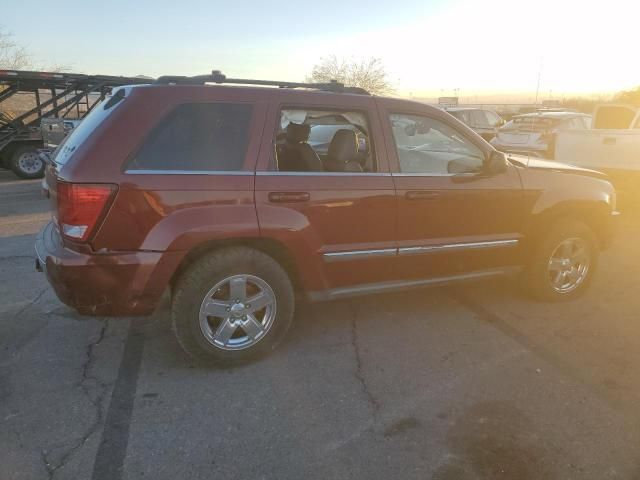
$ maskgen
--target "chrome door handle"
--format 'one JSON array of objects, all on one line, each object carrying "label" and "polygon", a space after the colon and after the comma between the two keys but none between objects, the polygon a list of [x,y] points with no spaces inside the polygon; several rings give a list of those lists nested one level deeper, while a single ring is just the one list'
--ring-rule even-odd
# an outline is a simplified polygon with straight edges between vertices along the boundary
[{"label": "chrome door handle", "polygon": [[409,191],[405,193],[406,199],[411,200],[431,200],[435,199],[439,197],[439,193],[432,191]]},{"label": "chrome door handle", "polygon": [[273,203],[293,203],[306,202],[310,200],[310,194],[307,192],[269,192],[268,197],[269,201]]}]

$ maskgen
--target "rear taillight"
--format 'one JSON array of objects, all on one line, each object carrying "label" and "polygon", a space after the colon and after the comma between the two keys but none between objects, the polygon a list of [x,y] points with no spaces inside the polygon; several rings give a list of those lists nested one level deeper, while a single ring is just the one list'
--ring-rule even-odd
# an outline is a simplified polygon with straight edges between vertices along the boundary
[{"label": "rear taillight", "polygon": [[75,241],[83,242],[87,241],[98,224],[103,218],[117,189],[116,185],[100,184],[77,184],[62,182],[57,182],[57,219],[61,233],[65,236]]}]

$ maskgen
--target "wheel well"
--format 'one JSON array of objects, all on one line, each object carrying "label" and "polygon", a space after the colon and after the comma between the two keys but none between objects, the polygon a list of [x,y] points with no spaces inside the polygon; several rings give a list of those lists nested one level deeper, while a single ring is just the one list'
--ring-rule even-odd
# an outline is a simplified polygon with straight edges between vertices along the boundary
[{"label": "wheel well", "polygon": [[601,209],[587,208],[577,208],[569,211],[557,212],[550,214],[538,222],[534,228],[531,237],[534,245],[549,231],[552,226],[568,220],[575,220],[583,223],[592,230],[598,241],[600,249],[606,243],[605,239],[604,214]]},{"label": "wheel well", "polygon": [[241,238],[238,239],[212,240],[197,246],[187,253],[172,276],[170,282],[171,289],[185,270],[199,258],[214,251],[229,247],[236,247],[241,246],[258,250],[270,256],[283,267],[291,279],[295,290],[301,289],[301,284],[296,264],[289,250],[281,243],[275,240],[267,238]]}]

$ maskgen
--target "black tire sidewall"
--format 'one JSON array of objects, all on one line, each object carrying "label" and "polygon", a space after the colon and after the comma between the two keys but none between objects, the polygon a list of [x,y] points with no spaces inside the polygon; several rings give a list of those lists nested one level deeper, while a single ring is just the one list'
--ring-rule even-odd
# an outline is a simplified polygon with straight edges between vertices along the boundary
[{"label": "black tire sidewall", "polygon": [[42,168],[38,172],[34,173],[27,173],[22,171],[19,166],[18,161],[21,156],[25,153],[33,151],[37,153],[37,147],[30,145],[17,146],[12,152],[9,163],[10,168],[15,174],[21,178],[26,179],[35,179],[40,178],[44,175],[45,167],[45,163],[41,160],[42,164]]},{"label": "black tire sidewall", "polygon": [[[255,359],[272,351],[284,337],[290,326],[294,309],[294,294],[291,282],[283,268],[269,256],[259,251],[247,248],[228,248],[205,256],[195,262],[181,277],[176,286],[172,307],[172,321],[174,332],[181,346],[194,360],[207,363],[212,362],[224,364],[238,364]],[[276,297],[276,316],[271,327],[265,336],[253,346],[243,350],[229,351],[218,348],[208,342],[201,330],[199,322],[199,312],[202,301],[212,287],[224,279],[239,274],[253,275],[265,281],[272,289]]]},{"label": "black tire sidewall", "polygon": [[[573,220],[566,220],[555,223],[542,241],[539,247],[535,252],[533,260],[525,273],[525,288],[537,298],[546,301],[565,301],[574,299],[582,295],[589,286],[592,280],[598,264],[598,245],[597,240],[593,232],[588,226],[581,222]],[[575,290],[567,293],[560,293],[555,291],[550,284],[548,276],[548,262],[553,252],[562,241],[573,237],[579,237],[586,241],[589,249],[590,257],[589,270],[585,279]]]}]

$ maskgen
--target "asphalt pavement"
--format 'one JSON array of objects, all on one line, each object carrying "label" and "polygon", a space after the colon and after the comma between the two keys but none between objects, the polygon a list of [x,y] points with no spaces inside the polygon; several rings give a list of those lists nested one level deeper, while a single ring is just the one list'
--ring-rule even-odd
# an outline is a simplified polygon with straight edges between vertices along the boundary
[{"label": "asphalt pavement", "polygon": [[18,181],[10,172],[0,172],[0,480],[77,479],[98,480],[235,478],[242,479],[422,479],[445,480],[500,479],[640,479],[640,298],[640,216],[627,211],[614,247],[601,256],[600,269],[590,291],[581,300],[553,305],[531,301],[506,280],[300,306],[290,335],[272,356],[237,369],[192,366],[175,341],[169,329],[167,305],[146,319],[80,317],[57,300],[42,274],[34,271],[33,246],[35,234],[51,217],[37,181]]}]

